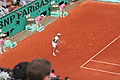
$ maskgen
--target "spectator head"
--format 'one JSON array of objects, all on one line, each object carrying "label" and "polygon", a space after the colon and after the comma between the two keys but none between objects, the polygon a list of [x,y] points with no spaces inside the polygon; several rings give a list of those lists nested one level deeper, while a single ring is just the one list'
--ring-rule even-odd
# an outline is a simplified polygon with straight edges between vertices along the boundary
[{"label": "spectator head", "polygon": [[69,77],[65,77],[64,80],[70,80],[70,78]]},{"label": "spectator head", "polygon": [[2,67],[0,67],[1,72],[5,69]]},{"label": "spectator head", "polygon": [[29,62],[22,62],[18,64],[13,68],[13,78],[16,80],[20,79],[21,80],[26,80],[27,79],[26,76],[27,68],[29,64]]},{"label": "spectator head", "polygon": [[8,69],[4,68],[3,70],[4,72],[8,72]]},{"label": "spectator head", "polygon": [[55,70],[53,69],[52,68],[51,73],[55,73]]},{"label": "spectator head", "polygon": [[59,75],[55,77],[58,78],[56,79],[61,80],[61,77]]},{"label": "spectator head", "polygon": [[38,58],[38,59],[33,60],[30,64],[27,69],[27,79],[30,80],[49,80],[50,76],[51,65],[51,61],[50,63],[49,61],[42,58]]}]

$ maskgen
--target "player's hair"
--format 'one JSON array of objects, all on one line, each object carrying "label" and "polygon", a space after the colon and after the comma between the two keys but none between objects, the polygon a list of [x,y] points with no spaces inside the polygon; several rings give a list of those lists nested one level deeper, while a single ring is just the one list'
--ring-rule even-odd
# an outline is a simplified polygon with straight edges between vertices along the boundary
[{"label": "player's hair", "polygon": [[61,36],[61,34],[59,33],[57,33],[57,36]]}]

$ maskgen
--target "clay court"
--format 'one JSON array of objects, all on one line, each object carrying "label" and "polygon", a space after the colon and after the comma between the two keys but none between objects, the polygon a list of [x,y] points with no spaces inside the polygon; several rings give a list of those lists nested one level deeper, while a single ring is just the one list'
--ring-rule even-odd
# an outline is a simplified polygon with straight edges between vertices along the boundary
[{"label": "clay court", "polygon": [[[97,1],[85,1],[73,9],[69,11],[69,15],[67,17],[61,18],[60,18],[53,23],[47,26],[45,30],[39,33],[36,33],[19,42],[17,47],[11,50],[8,50],[5,54],[1,55],[0,56],[0,66],[8,68],[12,68],[18,63],[22,61],[30,61],[37,58],[44,58],[49,60],[53,63],[53,67],[56,71],[57,74],[63,77],[68,76],[69,76],[71,80],[120,80],[120,50],[120,10],[120,4],[118,3],[99,2]],[[62,34],[63,35],[59,38],[64,42],[59,45],[60,54],[59,52],[56,57],[52,56],[52,50],[51,41],[52,41],[54,37],[58,32]]]}]

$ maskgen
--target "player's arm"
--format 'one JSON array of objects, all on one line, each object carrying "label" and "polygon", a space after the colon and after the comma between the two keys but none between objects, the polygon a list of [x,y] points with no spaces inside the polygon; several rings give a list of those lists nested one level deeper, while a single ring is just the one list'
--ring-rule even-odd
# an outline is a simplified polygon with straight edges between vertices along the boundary
[{"label": "player's arm", "polygon": [[62,43],[62,40],[58,39],[58,43]]}]

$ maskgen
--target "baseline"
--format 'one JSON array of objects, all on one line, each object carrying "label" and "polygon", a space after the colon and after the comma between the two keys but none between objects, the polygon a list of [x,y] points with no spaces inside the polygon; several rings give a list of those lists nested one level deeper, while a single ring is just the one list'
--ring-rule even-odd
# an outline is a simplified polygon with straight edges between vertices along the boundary
[{"label": "baseline", "polygon": [[81,68],[94,71],[107,73],[111,74],[118,75],[120,76],[120,73],[113,72],[104,70],[92,68],[85,67],[81,67]]},{"label": "baseline", "polygon": [[92,60],[90,61],[100,63],[107,64],[117,66],[119,66],[120,68],[120,64],[118,64],[107,62],[96,60]]},{"label": "baseline", "polygon": [[107,48],[118,39],[119,39],[120,36],[119,36],[114,39],[102,49],[92,57],[90,59],[80,66],[81,68],[91,61],[91,60],[97,56]]}]

